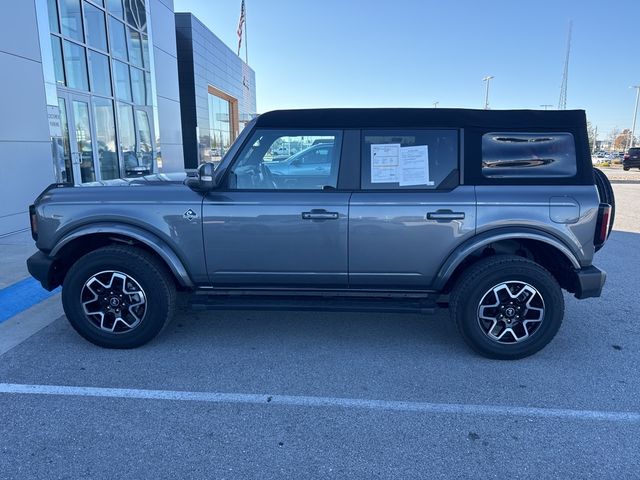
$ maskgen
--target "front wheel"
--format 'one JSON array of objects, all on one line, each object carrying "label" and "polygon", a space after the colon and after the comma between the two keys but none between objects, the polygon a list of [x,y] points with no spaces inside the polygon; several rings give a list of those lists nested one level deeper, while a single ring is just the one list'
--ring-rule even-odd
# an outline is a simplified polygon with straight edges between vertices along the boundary
[{"label": "front wheel", "polygon": [[154,256],[143,250],[128,246],[107,246],[88,253],[82,257],[70,268],[63,283],[62,300],[67,319],[76,331],[87,340],[97,345],[107,348],[134,348],[149,342],[162,330],[172,317],[175,308],[176,298],[175,284],[168,271]]},{"label": "front wheel", "polygon": [[474,264],[460,277],[453,290],[450,303],[451,315],[466,343],[475,351],[486,357],[500,359],[519,359],[536,353],[551,341],[560,327],[564,312],[564,302],[561,289],[554,277],[543,267],[522,257],[507,255],[500,255],[483,259]]}]

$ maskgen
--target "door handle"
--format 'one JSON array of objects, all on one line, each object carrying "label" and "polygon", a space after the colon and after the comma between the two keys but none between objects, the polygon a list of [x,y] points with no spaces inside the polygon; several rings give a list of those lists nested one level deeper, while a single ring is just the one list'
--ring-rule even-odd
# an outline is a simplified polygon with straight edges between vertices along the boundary
[{"label": "door handle", "polygon": [[314,209],[308,212],[302,212],[302,219],[311,220],[320,220],[339,219],[339,212],[327,212],[326,210]]},{"label": "door handle", "polygon": [[465,212],[454,212],[450,210],[438,210],[436,211],[427,213],[427,219],[429,220],[444,221],[461,220],[465,218]]}]

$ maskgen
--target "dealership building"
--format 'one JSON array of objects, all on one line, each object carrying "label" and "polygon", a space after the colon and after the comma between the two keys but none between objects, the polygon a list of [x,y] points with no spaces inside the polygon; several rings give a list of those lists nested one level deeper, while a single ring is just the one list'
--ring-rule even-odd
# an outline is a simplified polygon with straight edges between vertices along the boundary
[{"label": "dealership building", "polygon": [[47,184],[58,182],[79,184],[156,172],[173,172],[196,167],[200,162],[218,160],[243,128],[256,114],[255,77],[254,71],[191,13],[174,13],[173,0],[22,0],[11,4],[0,17],[0,96],[3,114],[0,118],[0,236],[28,228],[27,207]]}]

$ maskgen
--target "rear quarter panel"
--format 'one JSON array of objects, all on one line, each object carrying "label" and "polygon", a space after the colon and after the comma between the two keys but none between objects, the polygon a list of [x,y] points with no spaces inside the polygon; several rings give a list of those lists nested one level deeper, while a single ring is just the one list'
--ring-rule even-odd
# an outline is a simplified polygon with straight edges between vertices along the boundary
[{"label": "rear quarter panel", "polygon": [[534,186],[523,185],[517,186],[476,186],[477,206],[477,234],[501,227],[515,227],[520,226],[532,228],[545,232],[561,240],[575,255],[581,266],[591,265],[594,253],[594,235],[599,202],[598,194],[595,185],[582,185],[564,186],[560,185]]}]

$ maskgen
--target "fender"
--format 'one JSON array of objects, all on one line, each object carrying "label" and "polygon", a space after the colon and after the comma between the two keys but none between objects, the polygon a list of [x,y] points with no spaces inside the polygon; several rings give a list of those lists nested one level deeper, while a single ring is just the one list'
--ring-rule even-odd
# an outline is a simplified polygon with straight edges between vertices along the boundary
[{"label": "fender", "polygon": [[194,287],[194,284],[187,271],[183,263],[173,250],[168,244],[156,235],[148,231],[138,227],[122,223],[106,222],[101,222],[77,228],[60,239],[48,255],[54,259],[64,246],[77,239],[86,235],[99,233],[102,234],[111,234],[129,237],[144,244],[150,248],[160,256],[171,270],[182,287]]},{"label": "fender", "polygon": [[579,270],[581,266],[576,256],[569,247],[556,237],[545,232],[531,228],[523,228],[519,227],[517,230],[506,228],[490,230],[479,235],[475,236],[459,246],[449,255],[447,259],[441,267],[436,277],[434,284],[435,290],[442,290],[455,270],[469,254],[478,249],[498,241],[511,239],[518,240],[524,239],[535,240],[549,244],[565,255],[575,269]]}]

